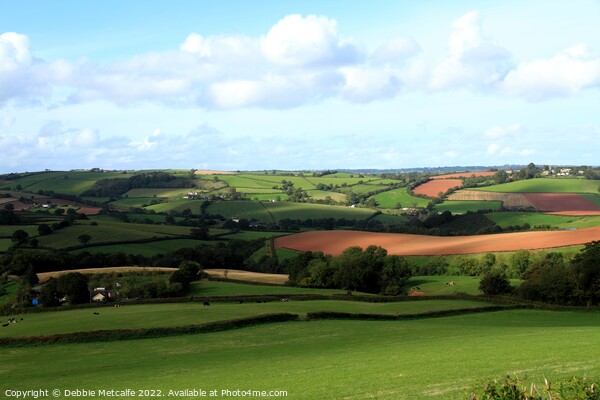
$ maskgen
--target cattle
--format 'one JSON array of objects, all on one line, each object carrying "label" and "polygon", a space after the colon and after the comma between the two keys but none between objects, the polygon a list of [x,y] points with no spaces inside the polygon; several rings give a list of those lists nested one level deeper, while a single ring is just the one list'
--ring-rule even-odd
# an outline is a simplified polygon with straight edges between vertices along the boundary
[{"label": "cattle", "polygon": [[288,302],[288,299],[286,298],[282,298],[281,301],[284,302]]},{"label": "cattle", "polygon": [[422,289],[418,286],[416,286],[416,290],[420,290],[419,291]]},{"label": "cattle", "polygon": [[93,312],[93,315],[100,315],[100,313],[98,312]]},{"label": "cattle", "polygon": [[240,304],[244,304],[244,301],[240,300],[238,300],[237,303]]},{"label": "cattle", "polygon": [[10,326],[9,325],[9,323],[6,323],[1,325],[4,327]]},{"label": "cattle", "polygon": [[204,304],[202,305],[206,306],[210,306],[210,303],[206,301],[202,303]]}]

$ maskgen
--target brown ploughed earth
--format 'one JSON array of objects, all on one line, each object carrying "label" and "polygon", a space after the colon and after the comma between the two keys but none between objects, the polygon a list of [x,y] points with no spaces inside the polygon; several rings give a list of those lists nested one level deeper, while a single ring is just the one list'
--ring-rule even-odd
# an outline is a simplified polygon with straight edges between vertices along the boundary
[{"label": "brown ploughed earth", "polygon": [[448,200],[478,201],[482,200],[489,201],[502,201],[505,208],[523,208],[534,207],[521,193],[510,193],[490,192],[471,190],[459,190],[448,196]]},{"label": "brown ploughed earth", "polygon": [[413,191],[414,193],[431,197],[437,197],[440,192],[445,193],[450,189],[454,187],[462,187],[463,181],[459,179],[435,179],[429,181],[414,188]]},{"label": "brown ploughed earth", "polygon": [[514,251],[522,249],[531,250],[584,244],[596,240],[600,240],[600,227],[572,230],[523,232],[485,235],[448,237],[404,234],[366,232],[344,230],[334,231],[313,231],[275,238],[275,244],[276,248],[285,248],[302,251],[321,251],[327,254],[338,255],[347,248],[353,246],[359,246],[364,249],[370,245],[377,245],[387,250],[389,254],[400,255],[441,255],[464,254],[505,251]]},{"label": "brown ploughed earth", "polygon": [[[533,206],[541,211],[551,212],[554,213],[559,212],[563,215],[600,215],[600,207],[587,199],[577,194],[567,193],[524,193],[523,195]],[[577,214],[572,213],[577,212]]]}]

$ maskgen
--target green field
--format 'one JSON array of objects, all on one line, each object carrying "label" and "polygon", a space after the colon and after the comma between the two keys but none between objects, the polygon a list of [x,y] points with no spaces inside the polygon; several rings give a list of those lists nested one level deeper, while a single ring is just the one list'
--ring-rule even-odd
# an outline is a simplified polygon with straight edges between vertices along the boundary
[{"label": "green field", "polygon": [[22,186],[22,189],[31,192],[36,192],[39,190],[52,191],[59,193],[78,195],[84,191],[91,188],[98,179],[121,178],[130,176],[118,173],[108,172],[68,171],[63,172],[47,172],[25,177],[11,182],[13,188],[18,184]]},{"label": "green field", "polygon": [[365,219],[374,214],[375,210],[364,208],[355,208],[340,206],[331,206],[318,204],[285,202],[276,202],[274,203],[263,203],[265,207],[274,218],[278,221],[285,218],[305,220],[310,218],[314,219],[327,218],[333,218],[338,219],[343,218],[360,220]]},{"label": "green field", "polygon": [[[600,195],[596,194],[582,194],[582,198],[583,197],[600,207]],[[600,183],[599,184],[600,186]]]},{"label": "green field", "polygon": [[559,228],[586,228],[600,225],[600,216],[573,216],[551,215],[541,213],[523,212],[497,212],[486,214],[486,217],[490,219],[503,228],[510,226],[520,226],[526,223],[533,227],[537,225],[548,225]]},{"label": "green field", "polygon": [[221,215],[226,218],[237,218],[256,219],[265,222],[274,222],[274,219],[269,214],[260,202],[250,201],[222,201],[220,202],[213,202],[206,208],[206,212],[211,215]]},{"label": "green field", "polygon": [[[408,285],[412,287],[419,287],[419,291],[424,292],[424,295],[429,296],[440,296],[460,294],[481,295],[479,288],[481,277],[477,276],[414,276],[410,278]],[[520,286],[521,280],[511,279],[511,286]],[[447,283],[453,282],[456,284],[451,286],[446,284]]]},{"label": "green field", "polygon": [[[486,380],[516,373],[530,381],[543,383],[544,378],[554,381],[575,376],[586,376],[593,382],[598,382],[600,370],[596,355],[600,352],[600,314],[596,312],[557,312],[534,310],[515,310],[406,321],[320,321],[279,323],[222,332],[153,339],[99,343],[69,344],[14,348],[0,352],[0,390],[46,388],[51,389],[161,389],[165,397],[169,390],[182,390],[186,388],[222,389],[286,390],[290,399],[312,400],[377,398],[394,400],[413,399],[466,399],[470,388]],[[61,359],[60,373],[54,368],[32,368],[32,362],[40,366],[52,365]],[[108,314],[94,317],[97,322]],[[114,311],[127,311],[126,307]]]},{"label": "green field", "polygon": [[17,230],[23,230],[28,233],[30,237],[38,235],[38,229],[37,225],[0,225],[0,237],[5,237],[10,238],[13,233]]},{"label": "green field", "polygon": [[[292,313],[304,315],[309,312],[328,311],[355,313],[386,314],[392,315],[421,313],[430,311],[471,308],[488,306],[488,303],[466,300],[438,300],[377,303],[353,301],[331,300],[291,301],[285,302],[280,301],[262,302],[249,302],[242,304],[213,302],[208,308],[200,302],[192,302],[144,305],[128,305],[119,308],[107,307],[92,310],[84,309],[55,312],[34,313],[16,316],[17,319],[24,318],[23,322],[0,330],[0,337],[35,336],[82,331],[180,326],[241,318],[274,313]],[[218,288],[213,284],[203,291],[202,282],[193,290],[199,296],[215,296],[207,293],[224,293],[222,287]],[[346,291],[324,291],[316,289],[311,292],[320,294],[335,293],[342,294]],[[274,287],[266,288],[258,286],[260,293],[274,291]],[[294,294],[290,288],[279,287],[286,290],[281,294]],[[311,291],[296,290],[297,294],[305,294]],[[99,312],[99,316],[92,313]]]},{"label": "green field", "polygon": [[172,240],[166,240],[154,241],[146,243],[119,244],[111,245],[88,247],[72,251],[76,254],[83,252],[87,252],[92,254],[99,253],[116,253],[121,252],[128,254],[143,255],[147,257],[151,257],[159,254],[163,254],[177,250],[181,248],[192,248],[202,244],[214,245],[220,241],[206,241],[190,239],[174,239]]},{"label": "green field", "polygon": [[3,286],[3,288],[4,294],[0,295],[0,305],[13,302],[15,298],[15,294],[19,288],[19,284],[15,281],[9,280]]},{"label": "green field", "polygon": [[348,187],[356,194],[365,194],[371,192],[387,189],[389,188],[388,186],[381,184],[358,184]]},{"label": "green field", "polygon": [[477,190],[510,193],[586,193],[597,194],[598,190],[599,182],[594,180],[581,179],[553,178],[536,178],[532,179],[523,180],[478,188],[473,188],[473,190]]},{"label": "green field", "polygon": [[240,232],[231,233],[219,236],[220,239],[239,240],[247,240],[264,239],[272,237],[276,237],[286,235],[290,232],[285,232],[279,231],[275,232],[261,231],[238,231]]},{"label": "green field", "polygon": [[141,208],[149,205],[161,203],[163,200],[159,198],[149,197],[133,197],[129,198],[125,198],[109,203],[112,208],[123,210],[127,210],[130,208]]},{"label": "green field", "polygon": [[502,206],[502,202],[498,201],[465,201],[457,200],[459,201],[448,200],[434,206],[434,210],[440,212],[449,211],[453,214],[463,214],[469,211],[475,212],[479,210],[498,210]]},{"label": "green field", "polygon": [[153,225],[116,222],[110,222],[104,221],[95,226],[83,223],[80,223],[52,232],[52,234],[38,237],[40,246],[44,246],[58,248],[63,248],[79,244],[78,235],[87,234],[91,236],[91,243],[97,243],[125,241],[185,235],[189,235],[191,228],[179,226]]},{"label": "green field", "polygon": [[322,200],[328,197],[337,202],[344,203],[347,201],[347,197],[345,194],[336,192],[319,190],[314,189],[316,190],[308,190],[307,193],[308,193],[310,197],[314,198],[316,200]]},{"label": "green field", "polygon": [[[201,281],[192,283],[192,294],[195,296],[232,296],[261,295],[289,295],[312,294],[332,295],[337,294],[346,294],[348,291],[337,289],[327,289],[307,288],[271,285],[259,285],[230,282],[212,281]],[[365,293],[353,292],[355,294],[363,294]]]},{"label": "green field", "polygon": [[137,197],[148,198],[160,197],[167,198],[180,197],[185,195],[191,191],[197,191],[197,189],[181,188],[176,189],[166,188],[139,188],[137,189],[132,189],[125,194],[126,197],[131,198]]},{"label": "green field", "polygon": [[409,189],[405,187],[397,189],[380,193],[374,196],[373,197],[379,206],[383,208],[397,208],[398,204],[402,207],[426,207],[430,200],[409,195],[407,191]]}]

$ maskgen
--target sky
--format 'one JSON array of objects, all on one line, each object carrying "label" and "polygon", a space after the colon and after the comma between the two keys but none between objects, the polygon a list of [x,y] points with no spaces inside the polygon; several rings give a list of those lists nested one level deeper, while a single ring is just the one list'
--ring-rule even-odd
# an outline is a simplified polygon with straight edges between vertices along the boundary
[{"label": "sky", "polygon": [[294,0],[264,1],[105,0],[101,2],[70,0],[0,0],[0,173],[44,170],[184,168],[227,170],[388,169],[422,167],[519,164],[600,165],[600,0],[409,1],[373,0],[365,2]]}]

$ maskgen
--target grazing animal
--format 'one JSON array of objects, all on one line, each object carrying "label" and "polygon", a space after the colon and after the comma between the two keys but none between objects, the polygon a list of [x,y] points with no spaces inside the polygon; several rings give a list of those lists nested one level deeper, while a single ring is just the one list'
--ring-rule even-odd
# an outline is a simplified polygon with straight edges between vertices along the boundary
[{"label": "grazing animal", "polygon": [[420,290],[419,291],[422,289],[418,286],[416,286],[416,290]]},{"label": "grazing animal", "polygon": [[208,302],[204,302],[203,305],[206,306],[210,306],[210,303]]},{"label": "grazing animal", "polygon": [[9,324],[10,323],[6,323],[1,325],[4,327],[7,327]]},{"label": "grazing animal", "polygon": [[288,302],[288,299],[286,298],[282,298],[281,301],[284,302]]},{"label": "grazing animal", "polygon": [[101,313],[97,312],[93,312],[94,315],[98,315]]},{"label": "grazing animal", "polygon": [[240,300],[239,299],[237,303],[240,304],[244,304],[244,301]]},{"label": "grazing animal", "polygon": [[255,301],[258,303],[262,303],[262,301],[260,300]]}]

